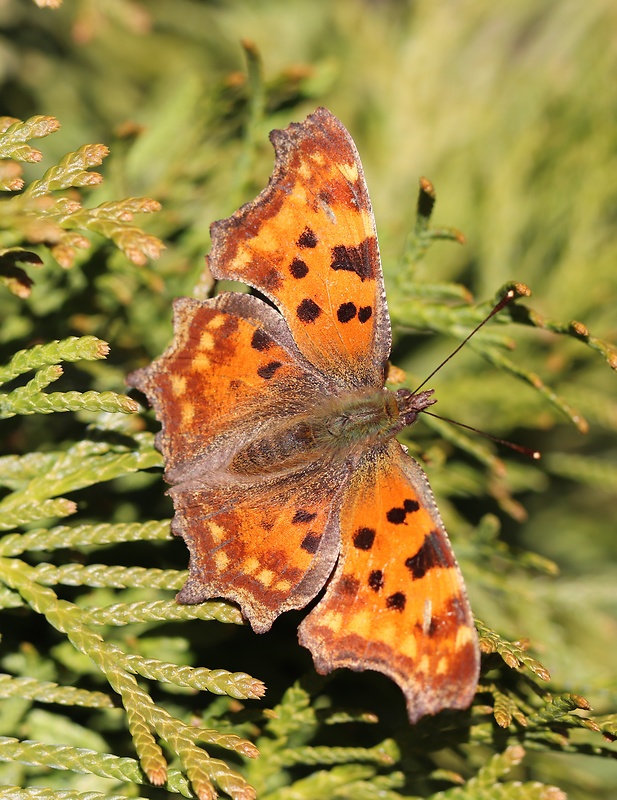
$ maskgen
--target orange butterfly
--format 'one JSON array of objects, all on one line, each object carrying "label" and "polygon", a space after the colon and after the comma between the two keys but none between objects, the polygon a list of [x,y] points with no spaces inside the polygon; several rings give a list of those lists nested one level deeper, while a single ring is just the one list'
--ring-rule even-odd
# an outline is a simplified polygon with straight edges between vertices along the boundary
[{"label": "orange butterfly", "polygon": [[237,602],[256,632],[266,632],[282,611],[304,608],[326,586],[325,593],[299,627],[299,641],[311,651],[318,673],[341,667],[378,670],[393,679],[405,694],[410,722],[445,708],[468,708],[478,681],[479,648],[465,587],[424,472],[394,437],[433,401],[431,392],[389,391],[384,385],[392,339],[373,215],[358,153],[348,131],[323,107],[298,124],[271,133],[277,160],[268,188],[228,219],[213,224],[209,266],[214,278],[243,281],[267,297],[276,308],[254,296],[229,291],[205,302],[184,298],[175,301],[175,342],[153,364],[130,375],[128,382],[146,394],[163,426],[157,443],[164,456],[175,509],[172,530],[183,537],[190,551],[190,575],[177,600],[191,604],[219,596]]}]

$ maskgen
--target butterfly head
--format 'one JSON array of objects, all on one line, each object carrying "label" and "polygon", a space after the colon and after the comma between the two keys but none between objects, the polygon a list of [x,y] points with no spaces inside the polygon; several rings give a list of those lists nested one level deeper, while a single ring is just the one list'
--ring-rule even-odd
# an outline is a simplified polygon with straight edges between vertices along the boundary
[{"label": "butterfly head", "polygon": [[434,390],[431,389],[415,393],[410,390],[405,388],[401,388],[395,392],[395,396],[399,412],[399,418],[401,429],[411,425],[416,421],[419,414],[428,407],[438,402],[433,396]]}]

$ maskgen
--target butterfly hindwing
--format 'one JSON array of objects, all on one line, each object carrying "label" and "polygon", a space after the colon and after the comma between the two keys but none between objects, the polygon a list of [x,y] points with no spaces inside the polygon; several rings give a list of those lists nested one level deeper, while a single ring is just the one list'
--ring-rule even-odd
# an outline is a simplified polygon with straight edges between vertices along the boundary
[{"label": "butterfly hindwing", "polygon": [[343,466],[310,464],[285,478],[214,486],[194,482],[174,487],[171,491],[176,512],[172,530],[183,537],[190,551],[189,579],[177,598],[182,603],[194,603],[216,596],[236,601],[256,632],[267,631],[276,617],[285,610],[303,608],[320,590],[334,566],[339,552],[338,517],[338,492],[345,478]]},{"label": "butterfly hindwing", "polygon": [[146,394],[162,423],[162,430],[156,441],[165,458],[166,477],[171,484],[186,481],[196,469],[203,476],[223,468],[236,449],[246,442],[261,425],[266,425],[274,417],[292,416],[331,388],[329,382],[314,371],[300,356],[280,315],[258,298],[238,293],[227,293],[205,302],[182,297],[174,302],[174,340],[166,352],[147,367],[131,374],[126,381]]}]

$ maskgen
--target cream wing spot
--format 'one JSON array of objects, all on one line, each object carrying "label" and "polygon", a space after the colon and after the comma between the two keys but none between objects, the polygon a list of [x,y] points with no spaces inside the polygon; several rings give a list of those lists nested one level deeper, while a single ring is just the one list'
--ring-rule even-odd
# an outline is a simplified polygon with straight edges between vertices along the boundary
[{"label": "cream wing spot", "polygon": [[427,674],[429,672],[431,664],[430,659],[428,655],[424,655],[417,664],[417,668],[419,672]]},{"label": "cream wing spot", "polygon": [[[357,166],[355,163],[349,164],[342,163],[338,165],[339,170],[344,177],[351,183],[357,183],[359,175]],[[368,216],[365,211],[363,212],[364,216]],[[372,219],[371,224],[372,226]]]},{"label": "cream wing spot", "polygon": [[367,637],[369,632],[374,624],[374,617],[370,612],[362,611],[363,612],[356,613],[351,621],[350,631],[364,637]]},{"label": "cream wing spot", "polygon": [[173,373],[169,376],[170,378],[171,386],[174,394],[179,397],[183,396],[186,392],[187,380],[186,376],[177,373]]},{"label": "cream wing spot", "polygon": [[255,573],[259,569],[261,565],[259,560],[255,557],[251,557],[246,559],[243,565],[243,569],[247,574],[251,575]]},{"label": "cream wing spot", "polygon": [[401,652],[410,659],[413,660],[416,658],[417,652],[417,643],[415,637],[410,635],[405,638],[401,643],[400,648]]},{"label": "cream wing spot", "polygon": [[224,324],[225,320],[225,316],[221,314],[213,316],[209,322],[208,327],[212,330],[217,330]]},{"label": "cream wing spot", "polygon": [[245,267],[250,263],[253,257],[252,253],[247,247],[240,247],[234,252],[233,261],[233,267],[234,271],[244,271]]},{"label": "cream wing spot", "polygon": [[312,170],[309,164],[305,161],[301,161],[298,167],[298,173],[299,177],[306,181],[310,179],[312,175]]},{"label": "cream wing spot", "polygon": [[227,531],[221,526],[214,522],[209,522],[208,524],[209,532],[214,542],[218,543],[222,541],[227,535]]},{"label": "cream wing spot", "polygon": [[207,330],[201,332],[199,339],[199,355],[200,367],[205,366],[204,362],[208,360],[204,356],[204,352],[210,351],[214,348],[215,340],[211,332]]},{"label": "cream wing spot", "polygon": [[305,206],[308,204],[310,195],[302,185],[296,184],[294,187],[293,194],[294,200],[300,205]]},{"label": "cream wing spot", "polygon": [[275,573],[271,570],[269,570],[264,568],[256,575],[256,579],[260,582],[266,587],[270,587],[275,577]]},{"label": "cream wing spot", "polygon": [[435,673],[439,675],[444,674],[447,672],[449,666],[448,661],[445,657],[441,657],[438,662],[435,671]]},{"label": "cream wing spot", "polygon": [[341,612],[333,611],[328,614],[325,623],[328,628],[334,633],[338,633],[341,629],[343,621],[343,616]]},{"label": "cream wing spot", "polygon": [[475,640],[474,632],[470,627],[464,626],[459,626],[456,635],[456,649],[459,649],[465,646],[469,643]]},{"label": "cream wing spot", "polygon": [[194,405],[190,404],[182,404],[180,407],[181,418],[182,420],[182,424],[185,428],[189,428],[192,425],[196,412]]},{"label": "cream wing spot", "polygon": [[225,571],[229,564],[230,560],[229,556],[225,552],[221,550],[217,550],[214,554],[214,559],[217,569],[221,572]]}]

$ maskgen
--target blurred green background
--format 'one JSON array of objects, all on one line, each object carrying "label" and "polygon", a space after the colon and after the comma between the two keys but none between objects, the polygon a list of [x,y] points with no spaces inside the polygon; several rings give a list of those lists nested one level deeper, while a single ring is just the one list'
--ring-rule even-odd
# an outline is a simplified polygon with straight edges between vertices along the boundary
[{"label": "blurred green background", "polygon": [[[91,193],[92,205],[113,198],[144,195],[160,200],[164,209],[143,225],[168,244],[160,261],[137,268],[106,244],[84,254],[73,270],[63,271],[47,256],[28,302],[0,295],[0,355],[37,341],[91,332],[112,344],[109,368],[93,373],[97,388],[122,391],[124,374],[160,353],[170,339],[171,298],[191,292],[202,275],[211,221],[227,216],[266,184],[274,160],[266,134],[324,105],[340,117],[353,136],[361,154],[377,222],[387,287],[394,285],[404,244],[413,223],[419,176],[426,175],[438,190],[435,224],[452,225],[464,232],[467,245],[436,244],[417,270],[417,281],[462,282],[478,299],[490,298],[507,279],[522,281],[534,290],[528,305],[551,320],[581,320],[597,338],[617,340],[617,5],[613,0],[458,0],[364,0],[262,0],[258,2],[67,0],[59,10],[41,9],[26,0],[1,0],[0,5],[0,113],[22,118],[47,113],[60,119],[62,130],[40,143],[45,161],[26,170],[30,178],[85,142],[104,142],[112,151],[102,169],[106,182]],[[469,347],[433,380],[442,414],[543,451],[540,467],[514,461],[510,469],[517,502],[513,519],[480,491],[451,491],[442,505],[447,526],[456,533],[490,511],[502,517],[504,541],[556,561],[561,575],[512,574],[516,600],[474,582],[473,565],[461,560],[477,614],[508,637],[527,637],[561,688],[588,696],[598,714],[615,711],[617,700],[617,550],[615,492],[617,485],[615,376],[601,355],[573,339],[538,330],[509,327],[516,349],[509,356],[523,369],[537,374],[586,418],[591,429],[585,436],[531,388],[487,364]],[[535,774],[559,784],[564,775],[572,798],[617,796],[616,763],[559,754],[538,759]],[[390,301],[398,338],[393,360],[421,379],[457,342],[449,337],[410,339],[414,323],[390,288]],[[250,86],[241,41],[249,39],[262,64],[264,86]],[[42,425],[11,432],[18,448],[50,432]],[[448,474],[431,476],[438,495]]]}]

